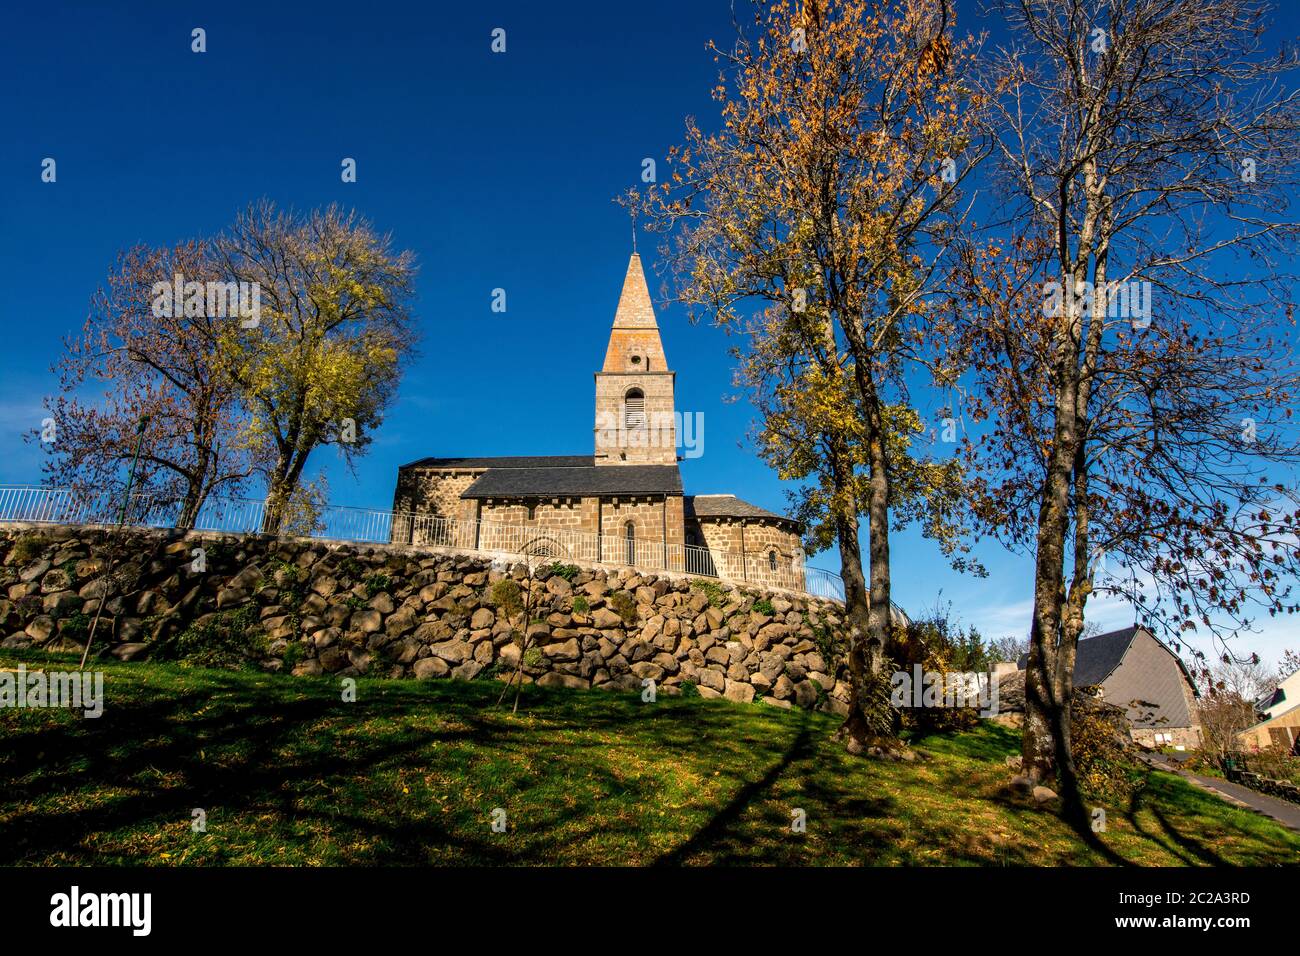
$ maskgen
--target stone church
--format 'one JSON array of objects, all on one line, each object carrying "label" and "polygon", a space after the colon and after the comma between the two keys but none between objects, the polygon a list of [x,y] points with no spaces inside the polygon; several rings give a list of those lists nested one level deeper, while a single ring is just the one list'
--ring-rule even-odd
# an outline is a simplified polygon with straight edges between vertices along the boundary
[{"label": "stone church", "polygon": [[507,553],[525,552],[586,564],[624,565],[725,578],[767,586],[804,589],[804,570],[798,523],[727,494],[685,495],[677,451],[679,418],[674,403],[675,372],[670,370],[639,255],[631,254],[603,362],[595,377],[595,423],[592,453],[579,455],[480,457],[429,457],[400,467],[394,498],[392,541]]}]

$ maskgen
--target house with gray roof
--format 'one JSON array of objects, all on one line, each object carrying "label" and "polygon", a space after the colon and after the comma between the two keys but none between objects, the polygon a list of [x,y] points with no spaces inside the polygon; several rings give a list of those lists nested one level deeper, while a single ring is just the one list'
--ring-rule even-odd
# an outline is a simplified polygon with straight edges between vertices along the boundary
[{"label": "house with gray roof", "polygon": [[[1144,626],[1132,626],[1080,640],[1077,649],[1074,672],[1075,688],[1091,688],[1105,702],[1124,708],[1136,742],[1149,747],[1173,746],[1179,750],[1200,747],[1201,735],[1196,706],[1198,694],[1190,674],[1178,654]],[[1017,665],[1022,678],[1028,655],[1022,655]]]}]

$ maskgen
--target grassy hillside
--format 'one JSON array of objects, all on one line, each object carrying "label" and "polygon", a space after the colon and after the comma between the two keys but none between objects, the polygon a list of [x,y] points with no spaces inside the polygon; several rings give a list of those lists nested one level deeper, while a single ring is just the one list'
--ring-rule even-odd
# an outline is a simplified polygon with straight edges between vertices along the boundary
[{"label": "grassy hillside", "polygon": [[[1272,864],[1300,862],[1300,837],[1264,818],[1230,807],[1168,774],[1154,773],[1131,805],[1107,807],[1109,857],[1087,847],[1054,816],[1005,793],[1005,756],[1017,749],[1015,736],[991,726],[953,737],[916,741],[921,761],[887,764],[849,757],[827,739],[837,724],[833,718],[760,706],[664,698],[646,705],[636,695],[529,689],[517,717],[493,708],[499,684],[361,680],[357,703],[343,703],[336,681],[134,664],[104,664],[106,710],[97,721],[64,711],[0,709],[0,864],[710,864],[908,864],[1047,865],[1129,862],[1143,865]],[[0,667],[68,667],[44,657],[0,651]],[[493,809],[506,810],[508,832],[491,832]],[[207,833],[191,831],[193,809],[206,810]],[[794,809],[806,812],[807,833],[790,832]]]}]

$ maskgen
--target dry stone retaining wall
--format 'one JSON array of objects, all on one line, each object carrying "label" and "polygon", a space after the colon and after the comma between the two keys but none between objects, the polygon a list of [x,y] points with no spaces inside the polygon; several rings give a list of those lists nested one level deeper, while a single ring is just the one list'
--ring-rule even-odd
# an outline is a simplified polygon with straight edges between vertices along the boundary
[{"label": "dry stone retaining wall", "polygon": [[[702,697],[846,711],[847,685],[837,677],[842,608],[837,602],[732,586],[716,580],[581,568],[542,568],[530,579],[526,568],[481,557],[394,546],[369,546],[284,538],[153,531],[114,532],[100,527],[9,525],[0,531],[0,647],[81,651],[90,620],[108,592],[95,642],[97,651],[126,660],[168,656],[180,647],[194,652],[213,633],[235,643],[236,663],[300,675],[476,679],[504,678],[518,664],[521,615],[507,613],[511,597],[532,586],[531,649],[525,656],[525,679],[540,685],[639,691],[649,677],[663,694],[680,694],[689,683]],[[117,555],[111,588],[104,573],[113,547]],[[196,549],[202,549],[203,570],[193,570]]]}]

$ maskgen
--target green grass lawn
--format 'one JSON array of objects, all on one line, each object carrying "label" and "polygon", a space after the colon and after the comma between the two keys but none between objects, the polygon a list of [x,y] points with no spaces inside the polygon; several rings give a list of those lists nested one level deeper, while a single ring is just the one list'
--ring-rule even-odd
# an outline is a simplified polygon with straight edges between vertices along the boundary
[{"label": "green grass lawn", "polygon": [[[1169,774],[1154,772],[1133,802],[1107,808],[1106,855],[1086,846],[1056,816],[1007,793],[1004,757],[1018,748],[1014,735],[991,725],[958,736],[916,740],[916,763],[886,763],[851,757],[829,739],[838,721],[823,715],[677,697],[645,705],[637,695],[528,689],[517,716],[494,708],[498,684],[361,680],[357,703],[341,702],[338,682],[156,665],[104,663],[106,710],[99,720],[60,710],[0,710],[0,864],[301,865],[344,864],[906,864],[1054,865],[1123,862],[1145,865],[1300,863],[1300,837],[1265,818],[1229,806]],[[69,667],[48,657],[5,651],[0,666]],[[193,809],[206,810],[207,833],[192,832]],[[506,810],[508,831],[492,832],[493,809]],[[790,832],[794,809],[806,812],[807,832]]]}]

